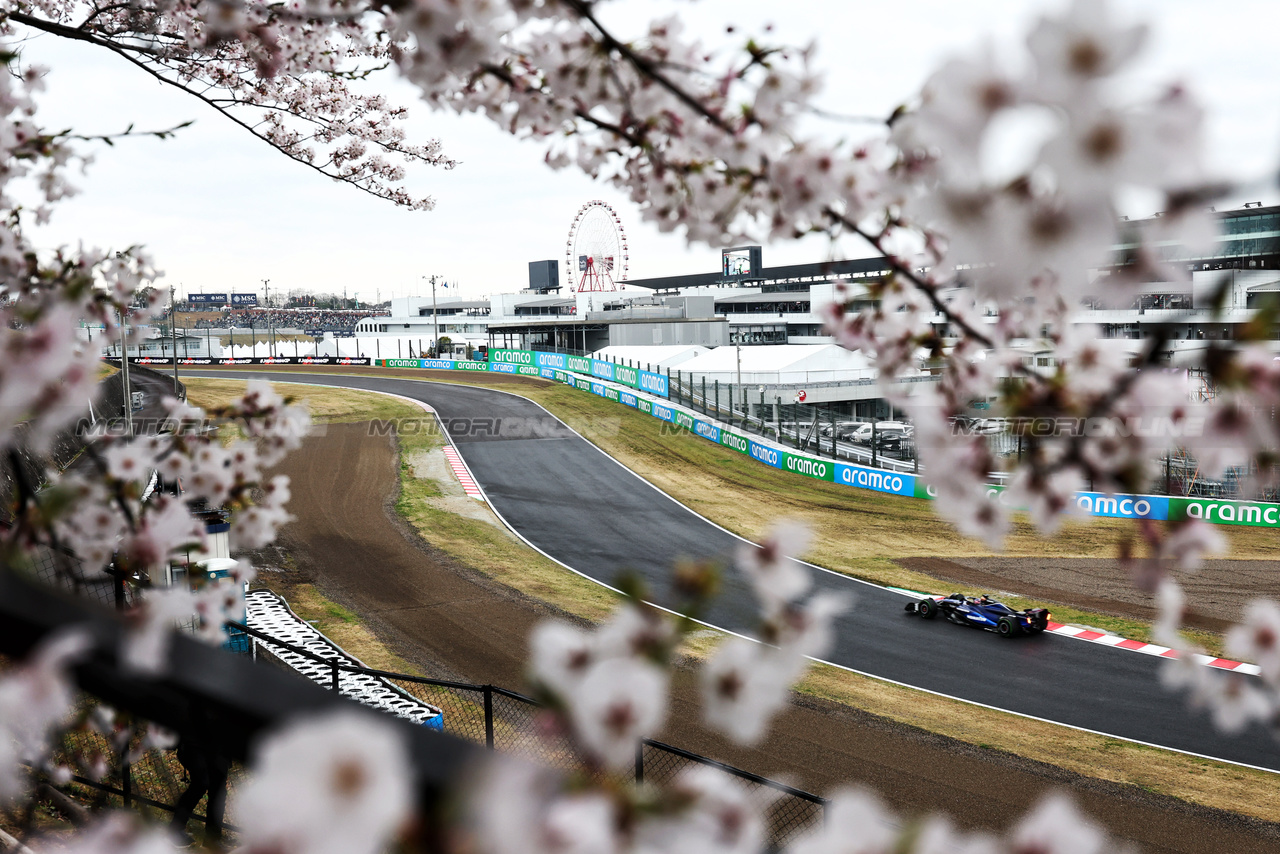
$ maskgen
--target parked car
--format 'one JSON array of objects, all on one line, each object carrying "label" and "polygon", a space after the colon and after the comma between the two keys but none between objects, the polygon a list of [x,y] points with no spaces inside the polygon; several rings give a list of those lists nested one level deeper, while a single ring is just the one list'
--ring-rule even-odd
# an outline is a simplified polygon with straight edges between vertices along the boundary
[{"label": "parked car", "polygon": [[898,453],[903,449],[904,444],[909,443],[913,433],[890,430],[882,432],[877,431],[875,445],[876,449],[881,452]]},{"label": "parked car", "polygon": [[878,443],[888,436],[895,436],[899,439],[913,435],[914,427],[904,422],[885,421],[874,424],[861,424],[849,434],[848,439],[856,444],[870,445],[874,434]]}]

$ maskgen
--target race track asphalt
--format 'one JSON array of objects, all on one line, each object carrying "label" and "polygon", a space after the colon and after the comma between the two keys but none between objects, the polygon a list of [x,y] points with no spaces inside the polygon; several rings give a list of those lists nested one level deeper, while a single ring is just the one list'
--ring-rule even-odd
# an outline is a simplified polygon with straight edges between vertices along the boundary
[{"label": "race track asphalt", "polygon": [[[254,377],[384,391],[423,401],[436,410],[459,451],[496,511],[518,532],[543,552],[586,576],[611,585],[626,571],[641,574],[659,605],[668,601],[667,580],[677,557],[729,559],[742,540],[708,522],[648,484],[528,400],[502,392],[443,383],[346,375],[218,371],[188,373],[213,377]],[[857,602],[836,624],[836,646],[825,658],[833,664],[953,697],[1114,736],[1280,772],[1280,743],[1260,726],[1234,736],[1220,735],[1204,712],[1194,710],[1160,686],[1158,658],[1051,635],[1006,640],[990,633],[905,615],[902,595],[823,570],[814,573],[817,589],[850,592]],[[757,609],[746,583],[731,574],[706,622],[733,631],[750,632]]]}]

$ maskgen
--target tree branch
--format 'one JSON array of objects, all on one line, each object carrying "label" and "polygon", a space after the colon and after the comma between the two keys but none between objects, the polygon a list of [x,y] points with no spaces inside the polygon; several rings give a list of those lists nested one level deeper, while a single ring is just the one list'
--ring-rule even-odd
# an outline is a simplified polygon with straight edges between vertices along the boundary
[{"label": "tree branch", "polygon": [[[160,52],[138,45],[125,45],[91,32],[29,15],[15,12],[9,14],[9,20],[54,35],[91,44],[111,51],[158,80],[185,92],[215,110],[235,124],[292,160],[310,168],[330,179],[338,180],[377,198],[394,201],[388,193],[380,192],[376,186],[367,186],[348,176],[333,173],[292,152],[258,133],[253,126],[218,105],[217,100],[167,76],[135,53],[145,56],[158,63],[163,56]],[[379,146],[387,150],[402,154],[400,150]],[[264,109],[273,105],[263,104]]]}]

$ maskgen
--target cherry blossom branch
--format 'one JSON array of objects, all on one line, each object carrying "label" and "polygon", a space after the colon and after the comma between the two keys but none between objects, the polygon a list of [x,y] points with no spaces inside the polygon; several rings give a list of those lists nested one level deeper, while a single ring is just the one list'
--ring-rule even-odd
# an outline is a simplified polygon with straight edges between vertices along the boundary
[{"label": "cherry blossom branch", "polygon": [[[139,23],[138,14],[150,14],[157,25],[182,18],[162,17],[150,9],[118,5],[99,9],[79,29],[23,11],[9,15],[9,20],[47,33],[108,48],[157,79],[189,93],[291,159],[307,165],[326,177],[356,186],[370,195],[415,209],[429,209],[434,203],[430,196],[414,199],[392,185],[403,180],[403,168],[393,160],[384,160],[379,153],[408,161],[451,168],[456,163],[440,153],[438,140],[416,146],[403,144],[404,132],[394,125],[405,115],[402,109],[388,107],[380,96],[352,96],[341,81],[359,81],[386,64],[385,49],[376,36],[370,41],[357,24],[367,9],[313,15],[279,7],[247,7],[264,22],[233,38],[211,32],[206,45],[195,44],[174,26],[148,31],[146,22]],[[282,122],[257,123],[237,116],[237,111],[255,107],[277,112],[288,122],[306,122],[320,129],[306,141],[328,150],[325,158],[317,163],[316,152]],[[300,66],[298,71],[325,75],[331,83],[315,84],[296,74],[274,77],[286,61]],[[287,45],[279,40],[269,22],[278,20],[291,21],[298,31]],[[343,67],[339,58],[378,58],[372,67]],[[307,41],[318,26],[332,28],[323,43]],[[347,39],[345,44],[333,44],[336,38]]]},{"label": "cherry blossom branch", "polygon": [[605,49],[615,51],[642,75],[652,80],[672,95],[681,103],[732,137],[734,131],[721,116],[711,111],[698,99],[686,91],[658,69],[655,64],[638,54],[626,43],[614,36],[594,15],[592,3],[585,0],[559,0],[562,4],[577,14],[579,18],[593,24]]},{"label": "cherry blossom branch", "polygon": [[828,208],[825,213],[835,222],[861,237],[883,255],[886,262],[898,277],[910,283],[918,292],[929,300],[931,306],[946,319],[948,323],[961,331],[968,338],[990,349],[996,348],[995,342],[984,333],[978,330],[964,318],[955,313],[938,295],[935,287],[926,282],[906,263],[893,253],[885,252],[883,244],[883,234],[876,235],[844,216],[841,212]]},{"label": "cherry blossom branch", "polygon": [[113,146],[115,140],[130,137],[152,137],[163,140],[173,137],[177,132],[194,124],[194,120],[188,120],[166,129],[147,131],[136,131],[131,124],[122,132],[114,134],[82,135],[65,131],[54,136],[64,139],[89,142],[102,142]]}]

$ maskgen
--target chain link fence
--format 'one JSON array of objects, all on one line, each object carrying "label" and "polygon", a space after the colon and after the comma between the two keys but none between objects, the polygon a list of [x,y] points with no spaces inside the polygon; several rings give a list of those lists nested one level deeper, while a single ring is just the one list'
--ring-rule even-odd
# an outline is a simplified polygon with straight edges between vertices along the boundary
[{"label": "chain link fence", "polygon": [[[144,727],[129,730],[130,721],[119,722],[129,736],[126,744],[118,743],[119,733],[106,734],[116,723],[108,710],[96,727],[87,723],[103,709],[96,708],[97,701],[83,695],[79,705],[87,724],[65,731],[52,757],[53,766],[71,769],[71,778],[56,789],[78,802],[93,804],[93,808],[126,808],[145,812],[158,821],[182,815],[175,823],[203,825],[216,836],[234,828],[224,806],[226,790],[243,777],[243,768],[234,764],[224,767],[228,782],[223,786],[207,777],[208,768],[200,767],[193,773],[184,763],[182,748],[172,749],[149,748]],[[216,808],[210,809],[210,797],[217,799]],[[184,761],[192,762],[189,753]]]},{"label": "chain link fence", "polygon": [[769,850],[778,850],[821,826],[823,822],[826,802],[824,798],[744,771],[660,742],[644,738],[637,752],[635,777],[637,781],[659,786],[671,784],[682,773],[696,766],[711,766],[728,775],[748,796],[764,816]]},{"label": "chain link fence", "polygon": [[[536,700],[496,686],[471,684],[377,671],[326,657],[244,625],[230,624],[253,638],[252,654],[259,662],[293,671],[278,654],[283,651],[306,657],[332,674],[323,684],[352,696],[349,680],[372,677],[416,700],[441,710],[443,731],[503,753],[514,755],[570,773],[588,771],[581,763],[567,734],[557,734],[541,720],[545,710]],[[661,742],[645,739],[638,745],[634,769],[624,778],[660,787],[672,783],[682,771],[697,765],[712,767],[729,776],[751,794],[766,817],[769,847],[775,850],[821,825],[826,802],[824,798]]]}]

